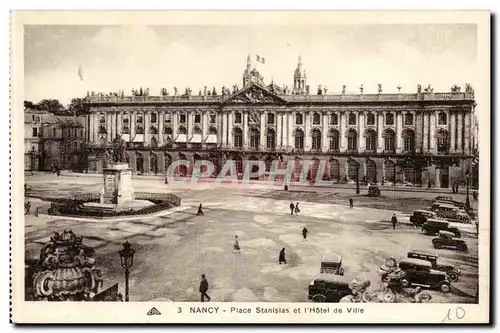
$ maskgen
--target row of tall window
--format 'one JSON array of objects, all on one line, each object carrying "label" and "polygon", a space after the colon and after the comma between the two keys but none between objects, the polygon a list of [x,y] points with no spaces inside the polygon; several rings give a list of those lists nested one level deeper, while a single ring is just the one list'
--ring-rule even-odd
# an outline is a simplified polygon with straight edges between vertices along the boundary
[{"label": "row of tall window", "polygon": [[[390,129],[386,129],[383,134],[383,143],[384,151],[393,153],[396,149],[396,133]],[[365,151],[370,152],[376,152],[378,145],[378,137],[376,131],[369,129],[364,133],[365,141]],[[415,134],[413,130],[407,129],[402,132],[403,146],[403,151],[408,152],[415,152]],[[439,129],[436,134],[437,140],[437,150],[440,152],[447,152],[449,145],[449,139],[447,130]],[[328,146],[330,151],[339,151],[341,138],[339,131],[333,129],[328,132]],[[353,129],[349,129],[347,133],[347,151],[358,151],[358,132]],[[265,135],[265,147],[268,149],[275,149],[277,144],[276,131],[272,128],[268,128]],[[318,151],[322,151],[322,132],[318,129],[314,129],[311,134],[311,148]],[[261,139],[259,130],[252,127],[249,131],[249,147],[255,149],[259,148]],[[300,150],[304,149],[305,136],[304,131],[300,129],[296,129],[294,133],[294,148]],[[243,147],[243,132],[240,127],[236,127],[233,132],[233,146],[239,148]],[[145,134],[144,128],[141,124],[135,127],[135,134]],[[149,128],[149,134],[158,134],[158,128],[154,125]],[[187,129],[183,126],[179,126],[177,133],[187,135]],[[123,125],[121,134],[130,134],[130,130],[129,126]],[[193,134],[202,134],[202,129],[198,126],[193,127]],[[163,134],[172,135],[173,131],[171,127],[165,127]],[[208,129],[208,134],[217,134],[217,130],[213,125]],[[100,126],[98,134],[107,134],[105,126]]]},{"label": "row of tall window", "polygon": [[[395,115],[389,112],[384,114],[384,124],[388,126],[393,126],[395,123]],[[376,121],[375,113],[370,112],[366,114],[366,126],[375,125]],[[414,125],[414,116],[410,113],[404,115],[404,126],[410,126]],[[357,123],[358,114],[349,112],[347,121],[348,125],[356,125]],[[447,125],[447,114],[441,111],[438,115],[438,125]],[[333,113],[329,115],[329,125],[339,125],[339,118],[337,114]],[[321,125],[321,113],[314,112],[312,118],[312,125]],[[234,112],[234,124],[242,124],[243,118],[241,112]],[[301,125],[304,123],[304,115],[298,112],[295,116],[295,125]],[[268,113],[266,116],[266,123],[270,125],[275,123],[275,113]],[[156,112],[150,112],[150,122],[154,124],[158,122],[158,116]],[[143,124],[144,120],[144,114],[136,114],[136,124]],[[183,124],[187,123],[187,114],[179,114],[179,123]],[[194,114],[194,124],[201,124],[202,120],[201,114]],[[209,123],[214,124],[216,123],[216,114],[209,114]],[[106,124],[106,114],[100,114],[99,119],[100,124]],[[172,114],[167,113],[165,116],[165,123],[172,123]],[[130,120],[128,115],[125,115],[122,119],[123,125],[128,125]]]}]

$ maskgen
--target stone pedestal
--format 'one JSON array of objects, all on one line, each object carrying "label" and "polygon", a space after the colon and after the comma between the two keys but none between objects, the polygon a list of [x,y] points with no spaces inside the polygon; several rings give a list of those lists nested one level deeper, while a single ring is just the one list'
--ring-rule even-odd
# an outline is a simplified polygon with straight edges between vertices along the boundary
[{"label": "stone pedestal", "polygon": [[132,186],[132,172],[127,163],[120,163],[116,164],[112,164],[109,168],[103,168],[104,184],[102,191],[101,189],[100,204],[113,204],[120,205],[134,200],[134,192]]}]

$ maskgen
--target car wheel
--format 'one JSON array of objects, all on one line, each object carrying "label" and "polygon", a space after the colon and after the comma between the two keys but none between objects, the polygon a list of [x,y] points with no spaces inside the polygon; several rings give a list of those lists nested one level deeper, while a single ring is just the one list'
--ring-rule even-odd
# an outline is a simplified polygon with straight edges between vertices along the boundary
[{"label": "car wheel", "polygon": [[446,293],[450,292],[451,288],[451,286],[449,284],[445,283],[443,283],[440,287],[441,292]]},{"label": "car wheel", "polygon": [[439,249],[442,247],[440,243],[438,242],[436,242],[433,244],[434,248]]},{"label": "car wheel", "polygon": [[410,286],[410,282],[406,279],[402,279],[401,282],[401,284],[404,288],[405,286],[405,288]]},{"label": "car wheel", "polygon": [[456,272],[450,271],[452,272],[448,272],[447,275],[449,279],[451,282],[455,282],[458,281],[459,276],[458,275]]},{"label": "car wheel", "polygon": [[312,302],[326,302],[326,297],[323,295],[315,295],[314,297],[313,295]]}]

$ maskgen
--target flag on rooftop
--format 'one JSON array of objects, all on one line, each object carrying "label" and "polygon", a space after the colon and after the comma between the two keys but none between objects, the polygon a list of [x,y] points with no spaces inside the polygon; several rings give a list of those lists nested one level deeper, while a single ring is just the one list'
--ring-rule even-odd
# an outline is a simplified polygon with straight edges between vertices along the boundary
[{"label": "flag on rooftop", "polygon": [[256,61],[261,63],[264,64],[265,64],[265,58],[260,56],[260,55],[257,54],[256,57]]}]

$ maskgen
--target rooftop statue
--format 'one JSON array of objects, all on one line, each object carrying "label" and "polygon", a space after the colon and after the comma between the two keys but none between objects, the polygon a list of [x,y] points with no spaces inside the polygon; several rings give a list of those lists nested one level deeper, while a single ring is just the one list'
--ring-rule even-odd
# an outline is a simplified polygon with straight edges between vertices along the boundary
[{"label": "rooftop statue", "polygon": [[346,90],[346,85],[343,85],[342,88],[342,94],[345,94]]},{"label": "rooftop statue", "polygon": [[455,94],[460,93],[461,87],[457,85],[455,85],[451,87],[451,92]]},{"label": "rooftop statue", "polygon": [[359,89],[361,94],[363,93],[364,89],[364,87],[362,83]]},{"label": "rooftop statue", "polygon": [[421,84],[418,84],[417,87],[417,93],[421,93],[422,92],[422,88]]},{"label": "rooftop statue", "polygon": [[378,86],[378,94],[381,94],[382,92],[382,84],[379,83]]},{"label": "rooftop statue", "polygon": [[469,83],[466,83],[465,86],[465,92],[468,94],[472,95],[473,98],[474,96],[474,91],[472,87]]}]

